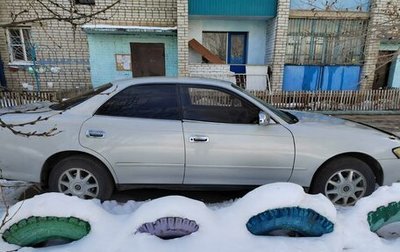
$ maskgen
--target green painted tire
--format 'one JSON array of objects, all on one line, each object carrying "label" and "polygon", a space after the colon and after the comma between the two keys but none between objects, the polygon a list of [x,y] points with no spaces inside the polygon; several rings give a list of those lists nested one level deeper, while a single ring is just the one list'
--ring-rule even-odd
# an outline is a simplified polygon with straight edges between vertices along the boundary
[{"label": "green painted tire", "polygon": [[57,239],[66,240],[72,242],[80,239],[87,235],[90,231],[90,223],[74,217],[33,217],[21,220],[10,227],[5,231],[2,237],[6,242],[24,247],[31,247],[46,241]]},{"label": "green painted tire", "polygon": [[393,202],[386,205],[388,206],[383,206],[379,207],[376,211],[372,211],[368,213],[368,221],[370,228],[370,229],[373,233],[377,231],[384,226],[395,222],[400,222],[400,202]]}]

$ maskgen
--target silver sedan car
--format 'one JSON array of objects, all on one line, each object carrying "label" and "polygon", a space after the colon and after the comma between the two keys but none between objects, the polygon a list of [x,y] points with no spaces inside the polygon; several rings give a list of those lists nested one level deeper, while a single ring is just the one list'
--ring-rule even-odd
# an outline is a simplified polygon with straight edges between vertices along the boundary
[{"label": "silver sedan car", "polygon": [[0,128],[0,160],[1,178],[36,182],[49,189],[84,198],[109,198],[114,190],[135,187],[161,186],[166,187],[252,186],[279,181],[289,181],[307,187],[311,193],[323,193],[334,203],[340,205],[351,205],[364,196],[371,194],[377,185],[390,184],[400,180],[400,141],[398,137],[364,125],[319,114],[276,109],[229,82],[206,79],[152,77],[117,81],[104,85],[89,93],[57,104],[36,104],[12,109],[18,113],[2,110],[1,121],[14,125],[31,121],[35,123],[12,128],[20,133],[33,134],[50,133],[39,136],[24,137],[8,128]]}]

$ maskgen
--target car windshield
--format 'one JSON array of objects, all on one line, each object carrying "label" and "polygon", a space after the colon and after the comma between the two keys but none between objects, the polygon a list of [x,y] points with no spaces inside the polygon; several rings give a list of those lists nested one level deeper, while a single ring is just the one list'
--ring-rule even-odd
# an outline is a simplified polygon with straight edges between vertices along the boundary
[{"label": "car windshield", "polygon": [[80,95],[52,105],[49,107],[54,110],[65,110],[73,107],[77,105],[106,90],[113,86],[110,82],[106,84],[102,85],[90,91],[84,93]]},{"label": "car windshield", "polygon": [[234,84],[231,86],[238,90],[255,99],[259,102],[266,107],[276,115],[286,122],[290,124],[293,124],[298,122],[298,118],[290,113],[286,111],[282,110],[280,110],[267,103],[261,99],[252,94],[238,86]]}]

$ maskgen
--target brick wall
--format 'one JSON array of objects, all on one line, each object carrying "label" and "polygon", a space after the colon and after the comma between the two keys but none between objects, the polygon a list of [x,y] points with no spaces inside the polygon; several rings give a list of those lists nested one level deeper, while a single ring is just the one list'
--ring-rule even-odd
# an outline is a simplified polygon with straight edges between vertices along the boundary
[{"label": "brick wall", "polygon": [[[41,24],[27,25],[32,27],[32,38],[37,48],[37,57],[38,63],[42,64],[44,69],[48,70],[40,75],[41,90],[74,88],[78,86],[91,85],[88,46],[86,34],[78,27],[75,32],[69,24],[56,21],[48,21]],[[106,20],[97,20],[91,23],[121,25],[154,26],[163,26],[172,27],[177,25],[177,1],[184,2],[183,0],[122,0],[121,3],[98,17]],[[25,83],[36,84],[33,75],[28,72],[26,66],[18,66],[18,71],[11,71],[8,65],[10,61],[8,46],[6,40],[5,29],[0,28],[0,54],[5,64],[5,72],[8,86],[12,88],[21,88],[21,83]],[[26,8],[27,0],[0,0],[0,24],[9,21],[10,11],[16,13]],[[96,0],[96,5],[92,9],[95,11],[113,3],[115,0]],[[24,20],[37,17],[35,12],[31,11],[23,16]],[[41,17],[46,15],[45,10],[38,6],[34,6]],[[90,13],[91,7],[82,5],[77,6]],[[57,67],[61,70],[57,73],[49,71],[53,67]],[[57,3],[68,3],[70,0],[61,0]]]},{"label": "brick wall", "polygon": [[235,82],[235,80],[234,73],[230,71],[230,65],[224,64],[190,64],[189,67],[190,77],[196,77],[211,78],[224,80],[228,81]]},{"label": "brick wall", "polygon": [[267,20],[266,39],[266,47],[265,64],[269,65],[272,64],[273,59],[274,55],[275,36],[276,34],[276,18],[271,19]]},{"label": "brick wall", "polygon": [[[88,48],[85,34],[78,30],[74,34],[70,26],[63,24],[53,25],[48,23],[43,27],[37,25],[31,26],[32,36],[32,41],[35,45],[36,51],[37,64],[47,71],[39,75],[41,90],[53,89],[64,89],[86,85],[90,85],[90,76],[88,60]],[[28,83],[32,85],[37,84],[32,74],[28,72],[28,66],[12,65],[13,71],[9,65],[10,57],[8,47],[6,43],[1,43],[1,55],[5,64],[5,72],[7,83],[10,88],[21,88],[23,83]],[[53,67],[58,67],[59,71],[50,72]],[[5,39],[5,29],[0,32]]]},{"label": "brick wall", "polygon": [[275,19],[275,38],[273,54],[272,59],[272,74],[271,83],[272,89],[277,91],[282,90],[284,69],[284,65],[286,52],[286,45],[288,28],[289,14],[290,4],[290,0],[278,0],[277,16]]},{"label": "brick wall", "polygon": [[188,37],[189,31],[188,8],[188,0],[177,0],[177,25],[178,29],[177,33],[178,53],[178,71],[180,76],[188,76],[189,74],[188,63],[189,65],[189,48],[188,43],[189,39]]},{"label": "brick wall", "polygon": [[365,55],[363,68],[362,70],[360,84],[360,89],[363,90],[372,89],[376,67],[381,39],[378,37],[379,29],[384,29],[383,24],[386,22],[384,13],[386,5],[389,0],[371,0],[371,7],[370,16],[369,27],[366,39],[364,54]]}]

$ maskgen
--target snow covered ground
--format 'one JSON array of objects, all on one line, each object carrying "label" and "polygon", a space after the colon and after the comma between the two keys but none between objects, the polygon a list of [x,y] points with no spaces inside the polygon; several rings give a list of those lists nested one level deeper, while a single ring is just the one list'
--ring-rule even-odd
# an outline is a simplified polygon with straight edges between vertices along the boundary
[{"label": "snow covered ground", "polygon": [[[159,252],[168,251],[202,252],[209,251],[227,252],[288,251],[305,251],[309,252],[338,251],[364,252],[375,251],[384,252],[399,251],[400,247],[400,239],[398,235],[388,239],[380,238],[377,234],[370,231],[367,219],[368,213],[391,202],[400,202],[400,184],[395,184],[390,187],[381,187],[372,195],[359,201],[354,207],[336,209],[323,195],[307,195],[300,186],[288,183],[277,183],[263,186],[250,192],[242,198],[233,201],[223,202],[216,204],[206,205],[202,202],[179,196],[170,196],[143,202],[128,201],[122,204],[112,201],[101,202],[97,200],[81,200],[77,198],[54,193],[50,193],[36,196],[32,199],[17,203],[9,209],[9,215],[13,218],[2,227],[1,232],[20,220],[33,216],[49,216],[66,217],[73,216],[89,222],[91,226],[91,230],[89,234],[80,240],[68,244],[37,249],[24,247],[18,251],[102,251],[106,252],[121,251],[155,251]],[[325,217],[335,225],[333,232],[317,237],[254,236],[246,228],[247,221],[253,216],[270,209],[282,208],[284,207],[299,207],[307,209],[311,209]],[[199,230],[187,236],[170,240],[163,240],[153,235],[138,233],[137,229],[144,223],[153,222],[161,217],[179,217],[195,220],[199,226]],[[20,248],[9,244],[0,239],[0,251],[7,251]],[[14,200],[19,192],[9,188],[5,193],[7,200]],[[385,232],[393,234],[397,230],[397,235],[400,231],[400,226],[392,224]]]}]

